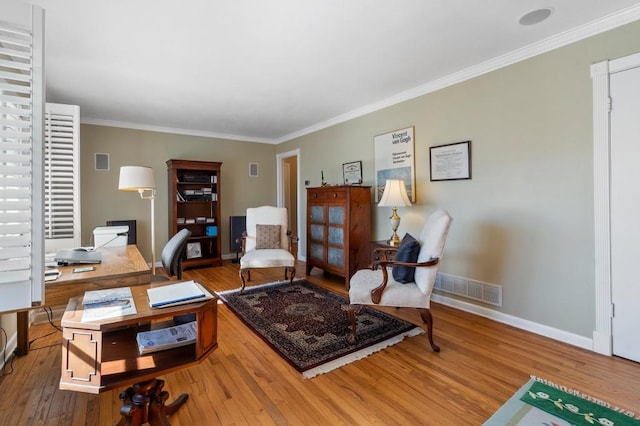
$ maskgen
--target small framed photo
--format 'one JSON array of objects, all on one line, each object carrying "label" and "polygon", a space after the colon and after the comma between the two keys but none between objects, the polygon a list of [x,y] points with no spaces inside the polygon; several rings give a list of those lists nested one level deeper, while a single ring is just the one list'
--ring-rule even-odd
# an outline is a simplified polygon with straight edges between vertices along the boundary
[{"label": "small framed photo", "polygon": [[343,176],[345,185],[357,185],[362,184],[362,161],[354,161],[356,162],[343,163]]},{"label": "small framed photo", "polygon": [[471,179],[471,141],[460,142],[437,146],[430,147],[430,181],[436,181]]},{"label": "small framed photo", "polygon": [[186,254],[187,259],[199,258],[202,257],[201,245],[200,242],[187,243]]}]

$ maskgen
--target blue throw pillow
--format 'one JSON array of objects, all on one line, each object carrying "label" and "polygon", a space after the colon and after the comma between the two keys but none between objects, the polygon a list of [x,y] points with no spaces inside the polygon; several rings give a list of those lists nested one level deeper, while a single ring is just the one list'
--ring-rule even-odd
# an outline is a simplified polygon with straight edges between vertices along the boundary
[{"label": "blue throw pillow", "polygon": [[[417,262],[420,249],[420,244],[414,237],[407,233],[406,233],[399,246],[396,254],[394,260],[397,261],[413,263]],[[392,275],[395,280],[400,283],[409,283],[414,282],[414,278],[415,268],[413,267],[399,266],[397,265],[392,267]]]}]

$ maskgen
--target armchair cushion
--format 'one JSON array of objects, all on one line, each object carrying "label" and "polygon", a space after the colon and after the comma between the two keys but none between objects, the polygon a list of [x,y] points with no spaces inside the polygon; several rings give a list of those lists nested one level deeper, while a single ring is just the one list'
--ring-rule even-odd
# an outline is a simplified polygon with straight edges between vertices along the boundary
[{"label": "armchair cushion", "polygon": [[[431,294],[424,294],[415,283],[402,284],[393,279],[391,275],[389,275],[386,288],[381,297],[380,306],[411,307],[429,308]],[[371,291],[380,285],[383,278],[382,271],[378,270],[363,269],[356,272],[352,277],[350,281],[349,299],[351,304],[358,304],[373,305]]]},{"label": "armchair cushion", "polygon": [[240,258],[240,266],[242,269],[247,268],[260,268],[283,267],[292,267],[295,263],[295,258],[289,251],[277,248],[279,249],[263,249],[250,251]]},{"label": "armchair cushion", "polygon": [[281,225],[272,225],[256,224],[256,249],[279,249],[281,245]]},{"label": "armchair cushion", "polygon": [[[420,250],[420,244],[413,236],[408,233],[406,233],[399,246],[394,261],[413,263],[417,261]],[[414,282],[415,267],[396,265],[392,267],[392,274],[395,281],[405,284]]]}]

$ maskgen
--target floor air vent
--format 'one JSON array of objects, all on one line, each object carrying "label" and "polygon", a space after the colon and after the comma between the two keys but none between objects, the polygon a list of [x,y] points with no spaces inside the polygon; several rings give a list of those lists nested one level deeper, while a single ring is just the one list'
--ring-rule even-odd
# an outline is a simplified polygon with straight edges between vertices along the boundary
[{"label": "floor air vent", "polygon": [[502,286],[468,279],[440,273],[439,272],[433,289],[446,293],[454,294],[463,297],[483,302],[489,304],[502,307]]}]

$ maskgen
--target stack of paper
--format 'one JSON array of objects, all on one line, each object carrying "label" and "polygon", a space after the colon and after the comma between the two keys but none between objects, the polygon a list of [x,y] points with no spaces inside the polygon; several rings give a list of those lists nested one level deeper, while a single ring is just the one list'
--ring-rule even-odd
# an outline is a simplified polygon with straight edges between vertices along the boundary
[{"label": "stack of paper", "polygon": [[166,328],[159,329],[138,333],[136,337],[140,355],[163,350],[183,346],[196,342],[197,326],[195,321],[188,323]]},{"label": "stack of paper", "polygon": [[44,281],[46,282],[55,280],[61,275],[61,271],[57,268],[48,268],[46,269],[45,270],[45,276]]},{"label": "stack of paper", "polygon": [[122,317],[122,316],[136,314],[137,312],[130,287],[124,287],[122,288],[117,288],[85,292],[83,299],[83,313],[81,321],[86,322],[111,318]]},{"label": "stack of paper", "polygon": [[166,307],[189,303],[198,302],[210,299],[213,297],[202,285],[191,280],[147,289],[149,303],[152,308]]}]

